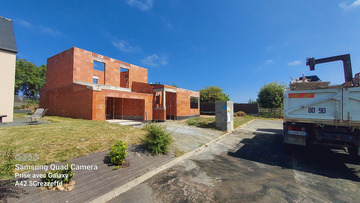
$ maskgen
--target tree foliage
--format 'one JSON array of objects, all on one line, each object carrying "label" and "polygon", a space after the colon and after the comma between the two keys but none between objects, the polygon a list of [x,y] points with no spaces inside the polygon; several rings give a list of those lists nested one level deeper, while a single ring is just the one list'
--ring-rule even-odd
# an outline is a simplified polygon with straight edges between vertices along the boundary
[{"label": "tree foliage", "polygon": [[33,63],[29,62],[25,59],[21,59],[17,58],[16,62],[15,81],[15,94],[18,95],[21,91],[25,96],[34,97],[38,97],[38,94],[41,87],[45,84],[46,76],[46,66],[42,65],[38,67]]},{"label": "tree foliage", "polygon": [[223,93],[223,89],[219,87],[215,86],[208,86],[204,89],[201,89],[200,92],[200,102],[212,102],[225,101],[229,101],[230,99],[228,94]]},{"label": "tree foliage", "polygon": [[268,84],[264,83],[266,84],[261,88],[259,94],[258,92],[258,97],[257,101],[261,107],[268,108],[277,108],[282,106],[284,90],[285,86],[284,84],[280,84],[277,82],[272,82]]},{"label": "tree foliage", "polygon": [[255,100],[249,99],[248,104],[253,104],[258,102]]}]

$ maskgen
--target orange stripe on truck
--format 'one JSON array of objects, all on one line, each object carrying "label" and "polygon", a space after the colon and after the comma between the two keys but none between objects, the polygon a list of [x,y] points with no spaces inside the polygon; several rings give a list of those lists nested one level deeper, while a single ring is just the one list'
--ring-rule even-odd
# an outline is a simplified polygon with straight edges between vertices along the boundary
[{"label": "orange stripe on truck", "polygon": [[289,98],[314,98],[314,93],[291,93],[290,95],[289,93]]}]

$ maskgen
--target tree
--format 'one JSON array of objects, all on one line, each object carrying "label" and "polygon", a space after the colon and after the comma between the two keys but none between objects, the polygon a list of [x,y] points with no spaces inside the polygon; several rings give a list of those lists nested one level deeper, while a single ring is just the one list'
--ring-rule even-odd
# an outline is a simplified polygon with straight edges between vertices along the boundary
[{"label": "tree", "polygon": [[261,88],[259,94],[258,92],[258,97],[257,101],[260,105],[262,107],[267,108],[271,108],[271,109],[280,107],[282,106],[284,90],[285,86],[284,84],[280,84],[277,82],[272,82],[268,84],[264,83],[266,84]]},{"label": "tree", "polygon": [[25,59],[21,59],[17,58],[16,62],[15,81],[15,94],[18,95],[21,91],[25,96],[34,97],[38,97],[38,94],[41,87],[45,84],[46,76],[46,66],[42,65],[38,67],[34,64],[30,62],[29,62]]},{"label": "tree", "polygon": [[248,104],[253,104],[258,102],[255,100],[249,99]]},{"label": "tree", "polygon": [[200,92],[200,102],[213,102],[224,101],[228,101],[230,100],[229,95],[225,94],[221,88],[216,86],[208,86],[204,89],[201,89]]}]

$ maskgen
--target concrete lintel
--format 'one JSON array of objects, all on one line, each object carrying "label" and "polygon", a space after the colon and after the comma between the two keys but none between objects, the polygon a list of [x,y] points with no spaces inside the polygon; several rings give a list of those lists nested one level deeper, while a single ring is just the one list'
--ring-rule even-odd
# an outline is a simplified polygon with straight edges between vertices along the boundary
[{"label": "concrete lintel", "polygon": [[85,82],[80,81],[77,81],[73,83],[76,84],[87,86],[87,88],[91,89],[95,91],[101,91],[102,89],[113,90],[118,91],[131,92],[131,89],[129,88],[125,88],[114,86],[106,85],[102,85],[96,84]]},{"label": "concrete lintel", "polygon": [[157,88],[152,90],[155,92],[159,92],[164,91],[168,92],[177,93],[177,90],[175,89],[169,88],[163,87],[165,88]]}]

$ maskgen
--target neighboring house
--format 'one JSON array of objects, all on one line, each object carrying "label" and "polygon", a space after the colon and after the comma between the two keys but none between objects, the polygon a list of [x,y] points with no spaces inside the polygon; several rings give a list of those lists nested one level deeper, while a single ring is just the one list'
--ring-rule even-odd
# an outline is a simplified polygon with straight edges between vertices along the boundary
[{"label": "neighboring house", "polygon": [[170,86],[148,84],[148,70],[144,68],[117,60],[74,47],[49,58],[47,62],[46,84],[40,89],[40,107],[49,109],[48,114],[60,116],[93,120],[119,119],[150,120],[183,119],[200,115],[199,102],[200,93]]},{"label": "neighboring house", "polygon": [[16,54],[18,52],[16,44],[14,32],[13,27],[12,20],[0,16],[0,116],[7,116],[2,118],[2,122],[12,122],[13,120],[14,91],[15,78],[15,74]]}]

